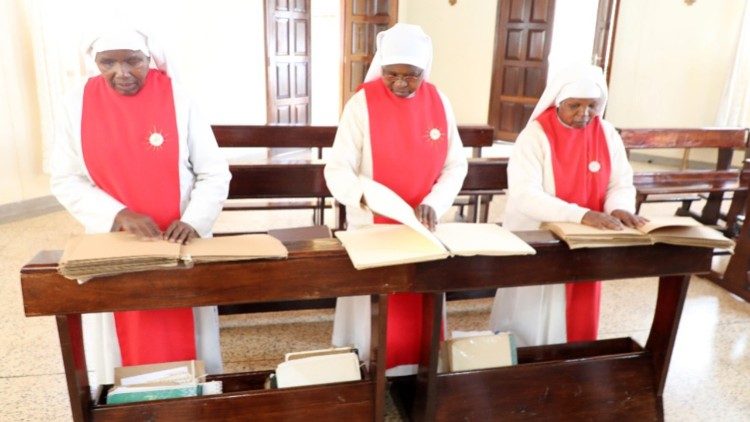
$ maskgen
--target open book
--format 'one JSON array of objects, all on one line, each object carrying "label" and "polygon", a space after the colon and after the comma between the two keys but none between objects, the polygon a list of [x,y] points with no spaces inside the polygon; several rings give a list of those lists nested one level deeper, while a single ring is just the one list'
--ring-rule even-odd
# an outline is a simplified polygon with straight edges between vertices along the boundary
[{"label": "open book", "polygon": [[81,235],[68,241],[58,267],[58,272],[67,278],[85,280],[98,276],[150,270],[194,263],[258,259],[263,258],[286,258],[288,254],[287,250],[280,241],[268,235],[258,234],[193,239],[186,245],[161,240],[149,241],[140,240],[132,234],[121,232]]},{"label": "open book", "polygon": [[668,217],[647,217],[650,221],[640,228],[636,229],[626,227],[622,230],[611,230],[599,229],[581,224],[553,222],[543,223],[541,228],[550,230],[567,243],[571,249],[622,246],[648,245],[658,243],[715,248],[734,249],[735,242],[723,236],[720,232],[704,225],[690,217],[666,216]]},{"label": "open book", "polygon": [[437,225],[435,232],[431,232],[418,221],[411,207],[396,194],[386,187],[368,178],[360,177],[366,202],[373,212],[390,218],[403,224],[379,224],[353,230],[335,232],[337,236],[343,244],[355,268],[360,269],[442,259],[456,255],[468,256],[479,255],[518,255],[535,254],[534,249],[509,231],[495,224],[443,223]]}]

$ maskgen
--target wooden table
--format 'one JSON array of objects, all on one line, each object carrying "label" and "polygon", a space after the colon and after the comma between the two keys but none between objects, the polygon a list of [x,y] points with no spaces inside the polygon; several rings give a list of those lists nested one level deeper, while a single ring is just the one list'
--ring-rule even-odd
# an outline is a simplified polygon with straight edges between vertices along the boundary
[{"label": "wooden table", "polygon": [[[287,260],[205,264],[186,270],[164,270],[117,276],[80,285],[55,273],[59,253],[42,253],[20,271],[26,316],[56,315],[74,420],[244,420],[248,418],[275,420],[383,420],[385,396],[384,349],[376,347],[385,336],[387,305],[383,295],[395,292],[420,291],[426,293],[424,353],[419,373],[414,416],[423,420],[466,418],[474,421],[502,417],[592,418],[641,417],[656,419],[662,418],[661,395],[690,274],[708,272],[712,255],[709,249],[660,245],[644,247],[591,249],[571,251],[546,232],[518,233],[538,250],[536,256],[451,258],[446,260],[357,271],[335,238],[288,244],[290,254]],[[373,295],[373,359],[363,381],[277,390],[261,390],[260,384],[268,372],[217,375],[209,378],[225,381],[222,395],[107,406],[90,399],[81,331],[81,313],[321,298],[361,294]],[[438,320],[440,313],[442,291],[555,283],[570,280],[613,279],[660,275],[657,307],[651,334],[644,349],[630,338],[519,349],[519,366],[451,374],[436,374]]]}]

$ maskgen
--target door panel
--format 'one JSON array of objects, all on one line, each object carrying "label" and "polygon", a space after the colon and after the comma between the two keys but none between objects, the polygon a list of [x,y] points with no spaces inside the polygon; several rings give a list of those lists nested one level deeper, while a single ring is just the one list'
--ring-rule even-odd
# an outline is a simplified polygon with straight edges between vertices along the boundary
[{"label": "door panel", "polygon": [[554,12],[554,0],[499,0],[496,30],[496,40],[488,121],[495,129],[495,136],[500,139],[513,141],[525,125],[546,84],[549,51],[551,44],[552,27]]}]

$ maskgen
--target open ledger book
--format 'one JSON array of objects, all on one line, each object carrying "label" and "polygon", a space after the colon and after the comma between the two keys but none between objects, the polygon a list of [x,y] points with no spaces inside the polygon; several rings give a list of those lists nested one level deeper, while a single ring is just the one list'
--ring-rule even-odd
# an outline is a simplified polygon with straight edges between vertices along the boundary
[{"label": "open ledger book", "polygon": [[735,242],[723,236],[720,232],[704,225],[690,217],[667,216],[665,217],[647,217],[650,221],[640,228],[636,229],[626,227],[622,230],[613,230],[599,229],[581,224],[571,223],[550,222],[542,224],[541,228],[550,230],[567,243],[570,249],[621,246],[650,245],[656,243],[663,243],[679,245],[729,249],[734,249]]},{"label": "open ledger book", "polygon": [[436,230],[432,232],[420,223],[411,207],[390,189],[368,178],[360,177],[365,199],[369,208],[375,213],[395,220],[403,224],[379,224],[353,230],[339,231],[335,234],[341,241],[356,269],[361,269],[442,259],[456,255],[468,256],[479,255],[518,255],[535,254],[535,250],[511,232],[495,224],[443,223],[437,225]]},{"label": "open ledger book", "polygon": [[110,233],[80,235],[68,241],[58,267],[58,272],[65,277],[84,281],[97,276],[110,275],[186,265],[194,263],[259,259],[264,258],[286,258],[289,252],[278,239],[262,234],[193,239],[186,245],[160,240],[150,241],[140,240],[133,235],[125,232]]}]

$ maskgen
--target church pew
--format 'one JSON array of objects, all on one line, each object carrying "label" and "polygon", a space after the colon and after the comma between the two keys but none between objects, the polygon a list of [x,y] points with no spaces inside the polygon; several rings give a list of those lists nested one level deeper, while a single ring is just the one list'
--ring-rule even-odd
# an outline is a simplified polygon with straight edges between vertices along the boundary
[{"label": "church pew", "polygon": [[[700,128],[696,129],[676,128],[642,129],[624,128],[619,130],[627,151],[654,149],[708,148],[716,151],[715,169],[709,170],[688,169],[650,172],[635,172],[634,183],[637,191],[636,209],[639,209],[642,203],[672,201],[682,202],[682,206],[675,213],[679,215],[691,216],[708,225],[716,225],[720,219],[725,220],[725,230],[728,235],[733,235],[736,229],[737,216],[741,213],[747,191],[747,184],[741,182],[741,170],[731,168],[732,159],[735,152],[741,153],[748,159],[748,128]],[[733,202],[728,213],[723,216],[720,212],[721,203],[725,198],[725,193],[732,193]],[[706,195],[707,203],[699,213],[690,209],[692,202],[701,198],[700,194]]]},{"label": "church pew", "polygon": [[[337,126],[290,126],[268,125],[215,125],[211,127],[221,148],[257,148],[262,147],[273,148],[313,148],[317,150],[317,158],[322,159],[323,149],[333,146]],[[273,180],[269,188],[271,196],[256,196],[260,198],[292,198],[292,200],[262,204],[244,204],[234,205],[231,200],[225,207],[226,210],[294,209],[310,209],[314,211],[313,220],[314,224],[323,224],[323,214],[325,209],[331,207],[331,201],[322,196],[313,197],[301,194],[285,197],[273,190]],[[486,125],[463,125],[458,127],[464,146],[472,148],[472,156],[477,157],[481,156],[481,148],[492,146],[494,134],[492,128]],[[475,219],[478,207],[482,213],[488,208],[478,206],[482,199],[489,201],[491,197],[470,196],[460,199],[461,212],[467,205]],[[234,198],[230,192],[230,200]]]},{"label": "church pew", "polygon": [[[386,337],[387,306],[383,295],[394,292],[417,292],[425,294],[424,350],[412,408],[417,420],[443,420],[468,416],[480,420],[516,416],[521,408],[540,418],[663,420],[661,398],[690,274],[709,271],[712,254],[710,249],[667,245],[571,250],[547,232],[519,232],[520,236],[538,250],[536,255],[504,257],[465,257],[356,271],[338,241],[330,239],[288,243],[289,259],[203,264],[184,270],[163,270],[119,275],[82,284],[62,278],[56,271],[60,252],[40,254],[20,271],[25,316],[56,315],[73,420],[214,420],[252,416],[260,420],[298,419],[335,420],[383,420],[385,393],[384,361],[385,345],[376,341]],[[208,378],[226,381],[225,393],[219,395],[108,406],[90,396],[81,329],[81,313],[320,298],[364,294],[374,297],[374,352],[370,370],[363,381],[279,390],[261,390],[259,383],[269,372],[212,375]],[[436,361],[443,292],[600,279],[626,279],[660,276],[655,319],[645,346],[627,338],[518,349],[518,366],[438,375]]]}]

